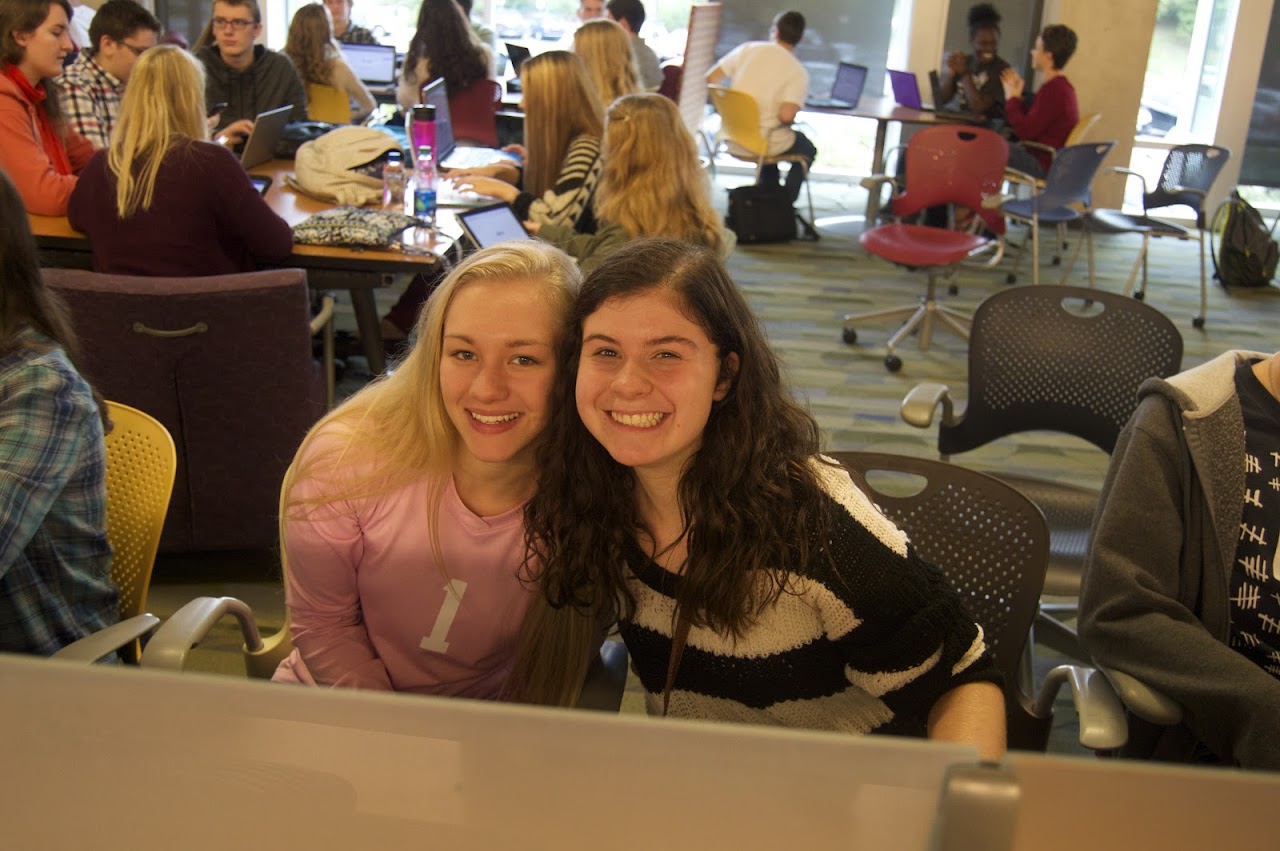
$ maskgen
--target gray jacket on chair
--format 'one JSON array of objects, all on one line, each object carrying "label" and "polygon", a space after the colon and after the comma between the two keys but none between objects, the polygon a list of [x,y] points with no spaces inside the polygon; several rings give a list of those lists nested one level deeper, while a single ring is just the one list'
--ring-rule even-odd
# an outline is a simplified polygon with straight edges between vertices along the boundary
[{"label": "gray jacket on chair", "polygon": [[1198,741],[1227,763],[1253,768],[1280,769],[1280,681],[1228,646],[1229,580],[1237,545],[1243,505],[1245,439],[1242,413],[1233,378],[1238,363],[1265,356],[1246,352],[1230,352],[1167,380],[1151,379],[1140,390],[1140,405],[1119,438],[1094,521],[1080,604],[1080,638],[1097,663],[1133,675],[1183,706],[1184,722],[1179,727],[1156,727],[1132,717],[1128,755],[1171,760],[1193,759]]}]

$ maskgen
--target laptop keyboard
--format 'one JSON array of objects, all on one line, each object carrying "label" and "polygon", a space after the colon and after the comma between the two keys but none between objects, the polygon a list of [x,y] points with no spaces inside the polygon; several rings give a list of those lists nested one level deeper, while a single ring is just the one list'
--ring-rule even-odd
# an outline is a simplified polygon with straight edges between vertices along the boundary
[{"label": "laptop keyboard", "polygon": [[513,158],[494,148],[480,147],[455,147],[443,161],[444,166],[452,169],[475,168],[501,162],[505,163],[514,162]]}]

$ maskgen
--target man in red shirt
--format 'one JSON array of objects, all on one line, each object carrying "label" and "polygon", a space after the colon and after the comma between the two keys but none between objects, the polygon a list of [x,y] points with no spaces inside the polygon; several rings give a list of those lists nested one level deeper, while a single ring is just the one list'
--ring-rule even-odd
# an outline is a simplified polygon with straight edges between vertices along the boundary
[{"label": "man in red shirt", "polygon": [[[1006,123],[1021,141],[1036,142],[1059,150],[1080,118],[1075,90],[1062,70],[1077,48],[1077,35],[1066,25],[1051,25],[1044,28],[1031,51],[1032,67],[1041,73],[1044,81],[1036,93],[1032,106],[1028,109],[1021,99],[1025,82],[1012,67],[1006,68],[1001,75],[1006,101]],[[1010,147],[1009,167],[1036,177],[1043,177],[1047,172],[1052,157],[1048,152],[1015,144]]]}]

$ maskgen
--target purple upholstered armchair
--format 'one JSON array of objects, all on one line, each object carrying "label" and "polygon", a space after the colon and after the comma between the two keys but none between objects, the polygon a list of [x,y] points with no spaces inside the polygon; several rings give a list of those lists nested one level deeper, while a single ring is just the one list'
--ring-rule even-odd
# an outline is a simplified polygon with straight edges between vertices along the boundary
[{"label": "purple upholstered armchair", "polygon": [[288,269],[196,278],[135,277],[46,268],[43,278],[67,302],[83,351],[82,368],[105,397],[141,409],[161,421],[174,437],[178,458],[177,474],[160,548],[164,552],[273,547],[278,541],[278,496],[283,476],[308,428],[325,412],[327,399],[325,370],[312,360],[312,321],[305,271]]}]

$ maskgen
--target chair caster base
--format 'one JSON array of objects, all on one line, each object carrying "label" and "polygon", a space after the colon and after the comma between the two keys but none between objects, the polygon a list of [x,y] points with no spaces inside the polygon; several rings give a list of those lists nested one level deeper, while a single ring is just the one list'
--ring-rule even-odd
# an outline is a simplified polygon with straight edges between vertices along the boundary
[{"label": "chair caster base", "polygon": [[884,364],[887,370],[894,373],[898,372],[902,366],[902,360],[897,356],[891,353],[884,358]]},{"label": "chair caster base", "polygon": [[844,343],[851,345],[856,344],[858,337],[856,329],[852,328],[844,328],[842,331],[842,339]]},{"label": "chair caster base", "polygon": [[1192,323],[1194,328],[1199,329],[1203,329],[1205,326],[1205,317],[1201,316],[1193,317]]}]

